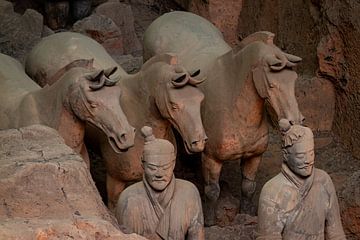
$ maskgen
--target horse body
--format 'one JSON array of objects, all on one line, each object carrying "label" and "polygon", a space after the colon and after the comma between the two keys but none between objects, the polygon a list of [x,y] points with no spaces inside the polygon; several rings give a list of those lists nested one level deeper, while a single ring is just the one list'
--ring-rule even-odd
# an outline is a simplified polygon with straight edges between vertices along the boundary
[{"label": "horse body", "polygon": [[[83,59],[95,59],[90,65],[96,69],[104,69],[118,65],[109,55],[104,48],[99,48],[98,43],[94,40],[81,34],[73,32],[60,32],[44,38],[30,51],[26,59],[25,67],[26,69],[26,73],[30,76],[43,88],[46,84],[51,85],[55,82],[51,78],[60,68],[76,60]],[[120,67],[118,67],[111,77],[116,78],[128,74]]]},{"label": "horse body", "polygon": [[[133,129],[128,123],[119,104],[120,91],[116,87],[95,86],[99,88],[97,91],[91,90],[95,85],[91,82],[104,77],[102,73],[94,72],[84,68],[72,68],[61,76],[56,83],[43,89],[31,80],[25,73],[20,64],[15,60],[8,56],[0,54],[0,82],[1,88],[0,129],[17,128],[34,124],[43,124],[58,130],[59,134],[64,138],[66,144],[82,155],[87,161],[87,152],[83,142],[85,122],[90,122],[102,130],[111,142],[115,151],[125,150],[133,145]],[[124,134],[128,135],[126,139],[119,137]],[[108,96],[107,100],[103,100],[104,96]]]},{"label": "horse body", "polygon": [[[200,81],[195,79],[194,74],[190,74],[185,68],[178,64],[176,57],[170,54],[162,54],[152,58],[144,64],[138,73],[131,75],[124,73],[123,70],[119,71],[121,78],[117,83],[122,92],[120,103],[130,123],[138,130],[145,125],[152,127],[154,135],[158,138],[167,139],[175,143],[172,127],[176,128],[184,140],[185,149],[190,153],[203,151],[207,138],[201,121],[200,106],[204,96],[196,86]],[[86,47],[94,41],[85,36],[76,34],[76,41],[69,41],[74,38],[73,33],[59,34],[45,40],[47,43],[35,47],[35,53],[30,53],[31,58],[26,61],[31,68],[26,70],[37,81],[42,79],[47,84],[53,84],[52,75],[66,64],[79,59],[93,58],[94,63],[102,63],[103,69],[112,66],[112,62],[102,60],[105,53],[105,60],[110,57],[99,43],[90,48]],[[110,209],[114,208],[119,195],[124,188],[126,183],[141,179],[143,172],[141,165],[141,158],[144,142],[139,132],[135,134],[135,146],[125,152],[116,153],[104,138],[103,134],[87,128],[91,142],[100,146],[100,150],[106,165],[107,175],[107,181],[108,205]],[[50,46],[59,41],[71,42],[70,46],[59,44],[56,49],[57,55],[45,56]],[[68,48],[76,49],[75,57],[69,54]],[[52,65],[48,66],[49,61]]]},{"label": "horse body", "polygon": [[[205,181],[205,194],[208,199],[206,203],[210,205],[205,209],[207,224],[212,225],[214,218],[215,204],[219,196],[220,188],[218,183],[223,162],[225,161],[241,159],[242,171],[242,191],[244,200],[250,200],[255,190],[255,178],[262,154],[266,151],[268,140],[268,125],[265,118],[265,101],[269,102],[277,115],[278,119],[285,118],[294,123],[300,123],[303,119],[298,107],[294,92],[297,74],[290,68],[302,59],[301,58],[284,53],[272,43],[273,34],[266,32],[258,32],[244,39],[238,48],[230,49],[216,29],[206,20],[193,14],[185,12],[172,12],[163,15],[154,21],[145,32],[144,39],[144,56],[148,57],[154,54],[171,51],[179,55],[179,63],[186,65],[188,61],[196,68],[201,68],[203,76],[207,76],[207,80],[200,86],[206,97],[202,110],[202,118],[205,130],[209,138],[202,156],[202,168]],[[181,32],[184,38],[180,41],[171,34]],[[194,56],[191,45],[202,52],[199,56]],[[218,44],[220,49],[215,50]]]}]

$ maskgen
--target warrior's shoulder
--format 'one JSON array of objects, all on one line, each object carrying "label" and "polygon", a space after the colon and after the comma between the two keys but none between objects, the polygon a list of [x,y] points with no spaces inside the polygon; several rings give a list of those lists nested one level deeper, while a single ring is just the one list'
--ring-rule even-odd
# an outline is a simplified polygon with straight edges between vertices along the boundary
[{"label": "warrior's shoulder", "polygon": [[185,192],[199,195],[199,192],[196,186],[192,183],[186,180],[176,178],[176,188],[180,190],[183,194]]},{"label": "warrior's shoulder", "polygon": [[315,168],[314,169],[315,178],[314,181],[319,183],[324,186],[333,185],[332,179],[331,178],[328,173],[321,169]]},{"label": "warrior's shoulder", "polygon": [[280,196],[285,194],[287,193],[296,192],[296,189],[282,173],[280,173],[275,176],[265,183],[261,191],[260,198],[261,199],[267,199],[271,201],[275,201],[280,198],[282,198]]},{"label": "warrior's shoulder", "polygon": [[136,183],[131,185],[128,187],[120,194],[119,201],[128,201],[130,202],[135,199],[139,199],[140,196],[145,196],[146,192],[144,185],[142,181]]}]

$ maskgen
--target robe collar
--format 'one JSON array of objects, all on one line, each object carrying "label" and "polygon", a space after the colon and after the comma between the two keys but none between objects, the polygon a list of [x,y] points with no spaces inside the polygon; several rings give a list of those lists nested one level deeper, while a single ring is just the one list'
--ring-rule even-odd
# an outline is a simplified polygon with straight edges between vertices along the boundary
[{"label": "robe collar", "polygon": [[302,179],[297,175],[288,167],[286,163],[282,163],[282,166],[281,171],[287,180],[294,184],[299,191],[300,200],[304,199],[310,190],[312,186],[314,177],[314,167],[313,167],[311,175],[307,177]]},{"label": "robe collar", "polygon": [[146,191],[148,197],[159,221],[156,229],[156,233],[163,239],[167,239],[169,234],[171,214],[171,201],[174,195],[175,189],[175,183],[176,181],[174,175],[173,175],[171,180],[168,186],[162,192],[158,193],[150,186],[145,177],[143,177],[143,181]]}]

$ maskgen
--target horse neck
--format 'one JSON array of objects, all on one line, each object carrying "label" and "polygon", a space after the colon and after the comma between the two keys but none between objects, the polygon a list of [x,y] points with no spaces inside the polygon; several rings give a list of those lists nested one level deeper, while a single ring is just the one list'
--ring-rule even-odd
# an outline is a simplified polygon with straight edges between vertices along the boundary
[{"label": "horse neck", "polygon": [[[157,89],[154,87],[156,79],[154,78],[149,79],[147,76],[151,76],[151,74],[145,73],[141,71],[138,73],[123,79],[120,83],[122,90],[126,92],[126,96],[123,96],[127,103],[134,103],[136,104],[129,107],[132,109],[126,110],[126,106],[124,106],[125,112],[129,111],[133,112],[133,109],[138,109],[137,113],[142,113],[141,116],[134,116],[134,121],[138,122],[137,127],[142,127],[143,125],[147,125],[152,127],[154,133],[157,137],[166,136],[167,132],[171,129],[171,123],[167,120],[162,117],[156,105],[154,94]],[[127,113],[128,119],[129,117]]]},{"label": "horse neck", "polygon": [[[252,77],[251,70],[252,62],[238,54],[234,55],[235,54],[231,51],[219,57],[218,57],[216,61],[210,66],[209,77],[205,82],[205,88],[210,87],[213,91],[205,90],[206,93],[211,92],[212,96],[206,95],[205,101],[208,106],[209,102],[209,98],[211,98],[210,104],[219,104],[218,109],[227,109],[236,121],[242,122],[248,126],[258,126],[262,123],[264,115],[264,100],[259,95],[255,87]],[[230,117],[228,116],[220,116],[223,117]]]},{"label": "horse neck", "polygon": [[52,85],[31,93],[35,103],[37,104],[37,110],[41,123],[45,124],[49,126],[58,130],[63,126],[67,125],[69,129],[84,127],[84,123],[74,115],[69,102],[69,99],[71,87],[74,83],[74,82],[68,80],[68,78],[63,78],[58,81]]}]

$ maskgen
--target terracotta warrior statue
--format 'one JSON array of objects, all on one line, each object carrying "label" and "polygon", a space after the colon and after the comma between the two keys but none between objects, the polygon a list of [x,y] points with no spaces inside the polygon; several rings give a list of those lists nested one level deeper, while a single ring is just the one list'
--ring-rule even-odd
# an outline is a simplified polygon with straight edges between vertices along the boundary
[{"label": "terracotta warrior statue", "polygon": [[283,153],[284,159],[280,173],[266,183],[262,189],[259,201],[258,218],[258,240],[269,239],[300,240],[304,239],[319,240],[335,240],[346,239],[343,230],[340,217],[338,201],[333,183],[329,175],[324,171],[314,167],[314,141],[311,129],[298,125],[290,125],[289,120],[282,119],[279,123],[283,138]]},{"label": "terracotta warrior statue", "polygon": [[116,207],[116,217],[123,230],[127,233],[137,233],[150,239],[177,240],[187,239],[188,240],[204,240],[203,215],[200,196],[196,187],[191,183],[187,181],[175,178],[173,173],[176,158],[174,146],[167,140],[155,138],[150,127],[145,126],[140,130],[145,139],[145,144],[142,159],[142,165],[144,169],[143,180],[125,189],[121,194]]}]

